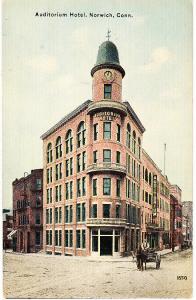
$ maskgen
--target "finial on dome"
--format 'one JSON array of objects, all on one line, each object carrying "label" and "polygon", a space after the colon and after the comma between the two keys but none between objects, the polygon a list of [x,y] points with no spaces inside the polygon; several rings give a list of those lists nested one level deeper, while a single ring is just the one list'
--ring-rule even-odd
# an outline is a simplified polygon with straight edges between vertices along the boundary
[{"label": "finial on dome", "polygon": [[108,29],[106,37],[108,40],[108,42],[111,36],[110,33],[112,32]]}]

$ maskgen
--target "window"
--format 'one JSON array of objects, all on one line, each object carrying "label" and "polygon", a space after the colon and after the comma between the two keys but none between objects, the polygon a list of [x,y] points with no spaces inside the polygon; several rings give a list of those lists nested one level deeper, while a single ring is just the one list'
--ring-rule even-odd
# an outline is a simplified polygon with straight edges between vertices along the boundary
[{"label": "window", "polygon": [[117,125],[117,141],[120,142],[121,134],[121,127],[118,123]]},{"label": "window", "polygon": [[132,199],[135,200],[136,200],[136,185],[133,181],[132,183]]},{"label": "window", "polygon": [[104,84],[104,99],[111,99],[112,85],[110,84]]},{"label": "window", "polygon": [[86,242],[85,244],[86,238],[85,239],[86,234],[86,231],[84,230],[82,230],[82,248],[85,248],[86,246]]},{"label": "window", "polygon": [[67,159],[65,163],[66,169],[66,177],[70,176],[69,175],[69,159]]},{"label": "window", "polygon": [[86,218],[86,210],[85,203],[82,203],[82,221],[84,222]]},{"label": "window", "polygon": [[93,196],[97,196],[97,179],[93,179]]},{"label": "window", "polygon": [[80,230],[76,230],[76,248],[80,248]]},{"label": "window", "polygon": [[69,223],[69,206],[65,206],[65,223]]},{"label": "window", "polygon": [[149,170],[145,169],[145,181],[148,182],[148,171]]},{"label": "window", "polygon": [[[36,194],[36,206],[37,208],[41,206],[41,196],[38,194]],[[48,203],[49,203],[49,202],[48,201]]]},{"label": "window", "polygon": [[127,198],[131,198],[131,184],[129,179],[126,179],[126,196]]},{"label": "window", "polygon": [[81,215],[80,204],[77,204],[76,207],[76,216],[77,222],[80,222],[81,220]]},{"label": "window", "polygon": [[55,210],[55,223],[61,223],[62,221],[62,208],[60,207],[56,207]]},{"label": "window", "polygon": [[52,230],[46,230],[46,245],[52,245]]},{"label": "window", "polygon": [[85,145],[86,141],[86,131],[84,122],[81,122],[79,125],[77,132],[77,146],[78,148],[84,145]]},{"label": "window", "polygon": [[97,204],[93,204],[92,206],[91,215],[92,218],[97,218]]},{"label": "window", "polygon": [[70,130],[69,129],[66,135],[65,141],[66,145],[66,154],[70,152],[72,152],[73,148],[73,142],[72,131]]},{"label": "window", "polygon": [[93,163],[97,163],[97,151],[93,151]]},{"label": "window", "polygon": [[152,176],[150,172],[149,174],[149,183],[150,187],[152,183]]},{"label": "window", "polygon": [[47,147],[47,163],[51,163],[53,158],[52,157],[52,145],[50,142]]},{"label": "window", "polygon": [[86,177],[83,177],[82,180],[82,196],[85,196],[86,194]]},{"label": "window", "polygon": [[36,190],[40,190],[42,186],[42,182],[40,178],[37,178],[36,181]]},{"label": "window", "polygon": [[103,195],[110,195],[111,193],[111,178],[104,178],[103,181]]},{"label": "window", "polygon": [[37,224],[37,225],[41,224],[41,218],[40,213],[36,213],[35,218],[35,224]]},{"label": "window", "polygon": [[65,197],[67,201],[69,198],[69,183],[65,183]]},{"label": "window", "polygon": [[65,230],[65,247],[69,247],[69,231],[67,230]]},{"label": "window", "polygon": [[126,157],[126,164],[127,172],[130,173],[130,167],[131,163],[130,158],[130,156],[127,152]]},{"label": "window", "polygon": [[94,252],[98,252],[98,231],[96,230],[92,230],[92,251]]},{"label": "window", "polygon": [[73,181],[71,181],[70,184],[70,199],[74,198],[73,197]]},{"label": "window", "polygon": [[103,218],[110,218],[110,204],[103,204]]},{"label": "window", "polygon": [[61,137],[58,137],[56,141],[56,159],[60,158],[61,156],[62,158],[62,150]]},{"label": "window", "polygon": [[120,164],[120,160],[121,154],[118,150],[116,153],[116,163],[119,164]]},{"label": "window", "polygon": [[73,175],[73,158],[70,158],[70,176]]},{"label": "window", "polygon": [[136,177],[136,162],[133,158],[132,160],[132,176],[135,177]]},{"label": "window", "polygon": [[82,155],[82,170],[85,170],[86,166],[86,152],[83,152]]},{"label": "window", "polygon": [[136,153],[136,135],[135,131],[133,131],[133,135],[132,144],[132,151],[135,155]]},{"label": "window", "polygon": [[57,185],[59,186],[55,186],[55,196],[56,202],[57,202],[61,201],[62,197],[61,190],[61,185]]},{"label": "window", "polygon": [[127,127],[126,141],[126,145],[129,149],[131,146],[131,128],[129,123],[128,122]]},{"label": "window", "polygon": [[65,247],[72,247],[73,245],[73,231],[71,230],[65,230]]},{"label": "window", "polygon": [[77,157],[77,172],[80,172],[81,170],[81,154],[78,154]]},{"label": "window", "polygon": [[121,180],[119,179],[117,179],[116,182],[116,196],[119,197],[120,197],[121,184]]},{"label": "window", "polygon": [[81,179],[77,179],[77,197],[81,197]]},{"label": "window", "polygon": [[103,124],[103,128],[104,132],[103,137],[105,139],[111,139],[111,123],[109,122],[104,122]]},{"label": "window", "polygon": [[138,138],[138,157],[140,160],[141,156],[141,140],[139,136]]},{"label": "window", "polygon": [[93,138],[95,142],[98,138],[98,124],[94,124],[93,127]]},{"label": "window", "polygon": [[62,240],[62,231],[60,230],[55,230],[55,246],[61,246]]},{"label": "window", "polygon": [[55,208],[55,223],[58,223],[58,208]]},{"label": "window", "polygon": [[120,218],[120,205],[116,205],[116,218]]},{"label": "window", "polygon": [[73,217],[73,210],[72,205],[68,206],[65,206],[65,223],[72,223]]},{"label": "window", "polygon": [[151,206],[152,202],[152,196],[153,195],[149,194],[149,203]]},{"label": "window", "polygon": [[111,150],[103,150],[103,161],[106,162],[111,162]]},{"label": "window", "polygon": [[149,193],[145,192],[145,202],[148,203],[148,194]]},{"label": "window", "polygon": [[62,163],[60,163],[56,165],[56,180],[58,180],[62,178]]},{"label": "window", "polygon": [[46,172],[47,172],[47,184],[51,183],[52,181],[52,167],[48,168]]},{"label": "window", "polygon": [[52,188],[48,188],[47,191],[47,204],[52,203]]}]

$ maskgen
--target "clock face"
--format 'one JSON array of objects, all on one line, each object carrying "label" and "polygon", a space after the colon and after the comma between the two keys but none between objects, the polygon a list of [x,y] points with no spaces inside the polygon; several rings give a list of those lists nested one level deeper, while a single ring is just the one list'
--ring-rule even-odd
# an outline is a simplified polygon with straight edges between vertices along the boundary
[{"label": "clock face", "polygon": [[108,70],[108,72],[107,70],[104,74],[105,79],[108,80],[112,80],[113,78],[112,72]]}]

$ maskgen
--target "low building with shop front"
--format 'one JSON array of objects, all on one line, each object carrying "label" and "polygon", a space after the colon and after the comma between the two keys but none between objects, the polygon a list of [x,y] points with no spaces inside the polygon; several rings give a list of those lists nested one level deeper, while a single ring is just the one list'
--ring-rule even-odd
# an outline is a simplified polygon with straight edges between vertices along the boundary
[{"label": "low building with shop front", "polygon": [[3,209],[3,248],[4,250],[13,248],[12,247],[12,241],[11,237],[9,238],[13,231],[13,219],[12,210],[8,209]]},{"label": "low building with shop front", "polygon": [[13,188],[13,224],[14,234],[12,238],[13,242],[13,250],[19,252],[27,253],[32,252],[37,252],[42,249],[43,237],[43,173],[43,169],[36,169],[32,170],[30,174],[25,173],[23,177],[19,179],[15,179],[12,184]]}]

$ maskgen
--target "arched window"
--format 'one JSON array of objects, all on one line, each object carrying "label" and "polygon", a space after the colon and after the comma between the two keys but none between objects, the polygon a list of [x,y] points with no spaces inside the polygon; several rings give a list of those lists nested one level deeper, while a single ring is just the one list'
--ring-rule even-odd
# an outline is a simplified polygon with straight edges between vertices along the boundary
[{"label": "arched window", "polygon": [[62,150],[61,137],[58,137],[56,141],[56,159],[60,158],[61,156],[62,158]]},{"label": "arched window", "polygon": [[53,162],[52,161],[52,145],[50,142],[47,147],[47,163]]},{"label": "arched window", "polygon": [[86,141],[86,134],[85,123],[83,122],[81,122],[78,127],[77,134],[77,146],[78,148],[84,145],[85,145]]},{"label": "arched window", "polygon": [[69,130],[68,131],[65,138],[66,148],[66,153],[72,152],[73,148],[73,141],[72,132],[73,131]]},{"label": "arched window", "polygon": [[145,169],[145,181],[148,182],[148,171],[149,170]]},{"label": "arched window", "polygon": [[129,123],[128,122],[127,127],[126,141],[126,145],[129,149],[131,146],[131,127]]},{"label": "arched window", "polygon": [[153,174],[149,173],[149,183],[150,187],[152,183],[152,175]]},{"label": "arched window", "polygon": [[138,157],[140,160],[141,156],[141,140],[139,136],[138,138]]},{"label": "arched window", "polygon": [[136,135],[135,131],[133,131],[133,135],[132,144],[132,151],[135,155],[136,151]]}]

